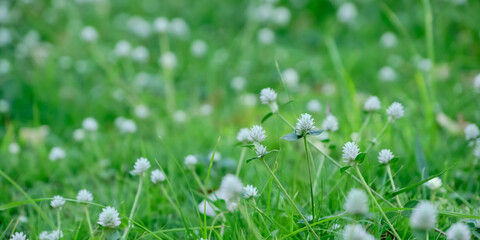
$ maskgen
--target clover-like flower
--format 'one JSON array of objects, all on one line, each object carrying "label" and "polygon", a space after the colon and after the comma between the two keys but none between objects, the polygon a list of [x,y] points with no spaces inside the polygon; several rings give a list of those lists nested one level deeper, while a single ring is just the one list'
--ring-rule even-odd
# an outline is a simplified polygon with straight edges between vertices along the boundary
[{"label": "clover-like flower", "polygon": [[276,102],[277,96],[277,94],[273,89],[269,88],[265,88],[261,90],[260,95],[260,99],[262,103],[262,104],[266,104],[270,107],[272,112],[277,112],[278,110],[278,106]]},{"label": "clover-like flower", "polygon": [[378,157],[378,161],[382,164],[386,164],[390,162],[394,157],[393,153],[388,149],[384,149],[380,151]]},{"label": "clover-like flower", "polygon": [[453,224],[446,232],[447,240],[470,240],[471,238],[471,233],[469,228],[466,224],[460,222]]},{"label": "clover-like flower", "polygon": [[138,159],[137,160],[134,165],[134,170],[131,171],[131,174],[134,175],[140,175],[145,173],[150,167],[150,162],[145,158],[142,157]]},{"label": "clover-like flower", "polygon": [[97,223],[103,226],[104,227],[111,228],[115,228],[119,226],[121,222],[118,211],[113,207],[108,206],[108,207],[102,209],[102,211],[99,216],[99,219]]},{"label": "clover-like flower", "polygon": [[360,150],[357,144],[353,142],[347,142],[343,147],[343,154],[342,156],[345,161],[349,163],[353,163],[359,154]]},{"label": "clover-like flower", "polygon": [[88,190],[84,189],[80,190],[76,197],[78,201],[88,202],[92,202],[93,200],[93,196]]},{"label": "clover-like flower", "polygon": [[381,108],[381,104],[379,98],[375,96],[370,96],[366,101],[364,105],[364,110],[368,112],[373,112],[377,111]]},{"label": "clover-like flower", "polygon": [[281,138],[288,141],[295,141],[299,139],[308,135],[318,135],[324,131],[315,129],[314,125],[314,121],[311,115],[307,113],[303,113],[301,117],[297,119],[296,127],[294,132],[286,135]]},{"label": "clover-like flower", "polygon": [[392,121],[400,118],[403,117],[404,113],[404,106],[401,104],[397,102],[395,102],[391,104],[386,111],[387,114],[390,120]]},{"label": "clover-like flower", "polygon": [[344,206],[345,211],[351,214],[358,215],[365,215],[368,213],[369,209],[369,203],[368,198],[366,194],[363,190],[357,189],[351,189],[347,196]]},{"label": "clover-like flower", "polygon": [[196,157],[193,155],[187,155],[184,160],[184,164],[188,167],[192,167],[196,165],[198,161]]},{"label": "clover-like flower", "polygon": [[157,169],[151,172],[151,179],[152,183],[162,182],[165,181],[166,178],[164,173],[159,169]]},{"label": "clover-like flower", "polygon": [[416,205],[416,206],[413,210],[410,219],[410,226],[414,229],[425,230],[429,230],[435,227],[435,226],[437,222],[437,211],[434,205],[431,203],[427,201],[423,201]]},{"label": "clover-like flower", "polygon": [[28,240],[26,235],[22,232],[18,232],[14,233],[11,237],[10,240]]},{"label": "clover-like flower", "polygon": [[51,207],[58,209],[61,209],[65,203],[65,199],[61,196],[57,195],[56,196],[55,195],[50,203]]},{"label": "clover-like flower", "polygon": [[254,143],[260,143],[264,141],[266,137],[265,132],[265,131],[261,126],[257,125],[255,125],[249,129],[249,140]]},{"label": "clover-like flower", "polygon": [[258,194],[258,192],[257,188],[252,185],[248,185],[243,188],[244,195],[242,196],[247,199],[256,197],[260,196]]}]

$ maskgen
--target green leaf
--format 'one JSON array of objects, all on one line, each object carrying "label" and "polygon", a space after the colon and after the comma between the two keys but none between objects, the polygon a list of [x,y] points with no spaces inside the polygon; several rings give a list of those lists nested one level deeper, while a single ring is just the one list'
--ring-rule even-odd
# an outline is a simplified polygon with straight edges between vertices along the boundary
[{"label": "green leaf", "polygon": [[272,116],[274,115],[272,114],[274,113],[270,112],[264,116],[261,121],[261,123],[263,123],[267,120]]},{"label": "green leaf", "polygon": [[249,144],[247,145],[243,145],[240,147],[245,147],[251,149],[253,149],[255,146],[253,144]]},{"label": "green leaf", "polygon": [[246,160],[246,163],[248,163],[253,160],[258,159],[260,158],[257,156],[255,157],[253,157]]},{"label": "green leaf", "polygon": [[294,102],[294,100],[291,100],[285,103],[286,104],[280,105],[283,107],[289,104]]},{"label": "green leaf", "polygon": [[281,138],[288,141],[296,141],[301,138],[302,137],[300,137],[294,132],[289,134],[288,134],[282,137]]},{"label": "green leaf", "polygon": [[355,159],[355,162],[362,163],[364,161],[367,154],[368,153],[359,153]]},{"label": "green leaf", "polygon": [[394,163],[398,161],[399,159],[399,157],[395,157],[393,158],[388,162],[390,163]]},{"label": "green leaf", "polygon": [[397,195],[415,188],[422,185],[426,182],[445,173],[446,171],[450,170],[453,166],[437,174],[431,176],[427,178],[412,184],[403,188],[387,193],[388,196],[393,197]]},{"label": "green leaf", "polygon": [[313,135],[319,135],[324,131],[319,129],[317,130],[311,130],[306,134]]},{"label": "green leaf", "polygon": [[353,166],[346,166],[341,168],[340,169],[340,173],[343,173],[347,170]]},{"label": "green leaf", "polygon": [[118,230],[114,230],[106,229],[105,232],[105,239],[108,240],[117,240],[121,238],[120,234]]}]

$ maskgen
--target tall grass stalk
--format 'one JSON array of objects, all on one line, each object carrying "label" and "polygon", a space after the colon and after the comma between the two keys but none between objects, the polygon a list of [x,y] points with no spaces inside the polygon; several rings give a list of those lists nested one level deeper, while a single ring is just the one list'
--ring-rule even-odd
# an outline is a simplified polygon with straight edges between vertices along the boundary
[{"label": "tall grass stalk", "polygon": [[144,175],[140,175],[140,178],[138,188],[133,205],[129,215],[129,218],[127,227],[125,230],[123,236],[122,234],[122,239],[126,239],[127,236],[132,224],[132,220],[134,216],[135,210],[138,203],[139,198],[142,188]]},{"label": "tall grass stalk", "polygon": [[315,209],[314,200],[313,185],[311,173],[311,164],[314,164],[310,162],[313,160],[311,160],[308,148],[307,141],[307,136],[305,135],[303,139],[304,139],[304,145],[305,149],[306,157],[307,162],[309,179],[310,187],[311,209],[312,207],[312,219],[316,220],[315,219]]},{"label": "tall grass stalk", "polygon": [[[387,172],[387,173],[389,177],[391,184],[393,192],[394,191],[396,190],[395,182],[394,182],[392,173],[390,164],[388,162],[386,166]],[[398,207],[402,208],[403,207],[401,202],[399,198],[399,195],[397,195],[395,196],[398,206]]]},{"label": "tall grass stalk", "polygon": [[89,213],[88,208],[88,206],[87,205],[83,205],[85,213],[88,226],[90,234],[92,239],[94,239],[93,229],[92,226]]}]

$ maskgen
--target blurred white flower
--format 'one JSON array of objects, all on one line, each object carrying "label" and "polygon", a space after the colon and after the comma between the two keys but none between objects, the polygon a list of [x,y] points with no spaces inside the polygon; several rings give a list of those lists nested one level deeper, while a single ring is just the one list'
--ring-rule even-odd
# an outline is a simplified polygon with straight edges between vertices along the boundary
[{"label": "blurred white flower", "polygon": [[368,214],[369,210],[369,203],[368,198],[366,194],[363,190],[357,189],[353,188],[355,189],[351,189],[347,196],[344,206],[345,211],[348,213],[358,215],[364,215]]},{"label": "blurred white flower", "polygon": [[170,23],[169,28],[169,32],[170,30],[171,34],[178,37],[185,38],[189,35],[189,27],[185,20],[181,18],[174,18]]},{"label": "blurred white flower", "polygon": [[228,202],[233,201],[240,197],[241,194],[243,190],[243,184],[239,178],[234,175],[230,174],[225,175],[223,178],[220,186],[220,190],[221,194],[223,200],[224,199]]},{"label": "blurred white flower", "polygon": [[375,240],[374,236],[373,236],[364,230],[364,229],[361,225],[357,224],[350,224],[345,227],[345,228],[342,235],[344,240]]},{"label": "blurred white flower", "polygon": [[347,142],[343,147],[343,154],[342,156],[345,161],[349,163],[353,162],[359,154],[360,150],[357,144],[353,142]]},{"label": "blurred white flower", "polygon": [[216,162],[220,161],[222,158],[222,154],[218,151],[215,152],[215,156],[213,151],[212,150],[210,153],[209,151],[208,158],[209,162],[211,158],[212,160],[212,155],[213,157],[213,161]]},{"label": "blurred white flower", "polygon": [[381,104],[380,101],[377,96],[371,96],[365,101],[364,106],[364,110],[368,112],[372,112],[377,111],[381,108]]},{"label": "blurred white flower", "polygon": [[394,157],[393,153],[389,150],[391,149],[384,149],[380,151],[378,157],[378,161],[382,164],[386,164],[390,162]]},{"label": "blurred white flower", "polygon": [[141,157],[137,159],[134,165],[134,170],[131,171],[131,174],[134,175],[143,175],[150,167],[151,166],[149,161],[145,158]]},{"label": "blurred white flower", "polygon": [[243,193],[244,193],[243,197],[247,199],[252,198],[259,197],[257,188],[252,185],[248,185],[243,188]]},{"label": "blurred white flower", "polygon": [[388,82],[390,82],[396,80],[397,76],[397,74],[395,70],[392,67],[388,66],[384,66],[379,70],[378,77],[381,81]]},{"label": "blurred white flower", "polygon": [[186,121],[187,117],[187,115],[185,111],[181,110],[176,110],[174,113],[174,114],[173,118],[176,123],[184,123]]},{"label": "blurred white flower", "polygon": [[240,100],[241,104],[251,107],[256,105],[257,103],[257,95],[253,94],[244,94],[240,96]]},{"label": "blurred white flower", "polygon": [[267,45],[272,44],[275,40],[275,34],[271,29],[267,28],[263,28],[258,31],[258,41],[262,44]]},{"label": "blurred white flower", "polygon": [[130,55],[132,48],[131,44],[127,41],[123,40],[118,42],[117,42],[115,46],[114,51],[115,55],[119,57],[126,57]]},{"label": "blurred white flower", "polygon": [[188,167],[192,167],[196,165],[198,161],[196,157],[193,155],[187,155],[184,160],[184,164]]},{"label": "blurred white flower", "polygon": [[53,147],[55,148],[52,148],[49,154],[49,159],[52,161],[56,161],[60,159],[62,159],[66,157],[66,153],[65,152],[62,148],[58,147]]},{"label": "blurred white flower", "polygon": [[265,88],[261,90],[260,95],[260,99],[262,103],[262,104],[266,104],[270,107],[272,112],[277,112],[278,110],[278,106],[276,102],[277,96],[277,94],[273,89],[269,88]]},{"label": "blurred white flower", "polygon": [[237,76],[232,79],[231,82],[230,86],[235,90],[240,91],[244,89],[247,83],[245,79],[246,78],[240,77],[242,76]]},{"label": "blurred white flower", "polygon": [[474,79],[474,85],[473,83],[474,88],[478,91],[480,91],[480,74],[477,74]]},{"label": "blurred white flower", "polygon": [[469,228],[466,224],[459,222],[458,222],[454,224],[446,231],[447,240],[470,240],[471,238],[471,233]]},{"label": "blurred white flower", "polygon": [[46,231],[41,232],[40,236],[39,237],[40,240],[58,240],[64,237],[63,232],[59,230],[55,230],[50,232]]},{"label": "blurred white flower", "polygon": [[156,184],[156,183],[165,181],[166,178],[164,173],[159,169],[155,169],[157,170],[153,170],[151,173],[150,180],[151,178],[152,183]]},{"label": "blurred white flower", "polygon": [[118,227],[121,223],[118,212],[114,207],[107,206],[107,207],[102,209],[102,211],[99,216],[99,219],[97,223],[103,226],[104,227],[110,228],[114,228]]},{"label": "blurred white flower", "polygon": [[299,80],[299,76],[297,72],[294,69],[290,68],[285,70],[282,72],[282,77],[288,87],[296,87],[298,84]]},{"label": "blurred white flower", "polygon": [[79,201],[88,202],[92,202],[93,200],[93,196],[88,190],[84,189],[83,189],[79,191],[76,198]]},{"label": "blurred white flower", "polygon": [[238,207],[238,202],[234,201],[230,202],[228,202],[227,205],[227,210],[231,212],[235,211]]},{"label": "blurred white flower", "polygon": [[386,32],[381,36],[380,41],[381,45],[386,48],[390,48],[394,47],[397,43],[397,38],[395,34],[391,32]]},{"label": "blurred white flower", "polygon": [[93,42],[97,41],[98,37],[98,33],[97,33],[96,29],[90,26],[86,26],[82,29],[81,34],[81,36],[84,41],[89,42]]},{"label": "blurred white flower", "polygon": [[87,131],[93,131],[91,132],[97,131],[98,127],[98,122],[94,119],[95,118],[89,117],[85,119],[84,119],[82,123],[82,128]]},{"label": "blurred white flower", "polygon": [[[0,47],[6,46],[7,45],[11,43],[12,39],[11,34],[9,29],[4,27],[1,27],[0,30]],[[0,15],[1,17],[1,13]]]},{"label": "blurred white flower", "polygon": [[85,137],[85,131],[82,129],[75,129],[73,133],[73,137],[75,141],[82,141]]},{"label": "blurred white flower", "polygon": [[429,230],[435,227],[435,226],[437,222],[437,211],[434,205],[431,203],[427,201],[421,201],[421,202],[417,204],[415,208],[413,210],[410,219],[410,225],[413,229],[424,230],[428,231]]},{"label": "blurred white flower", "polygon": [[249,140],[252,142],[260,143],[264,141],[266,137],[265,133],[266,133],[262,126],[257,125],[255,125],[249,129]]},{"label": "blurred white flower", "polygon": [[3,99],[0,99],[0,113],[6,113],[10,111],[10,103],[7,101]]},{"label": "blurred white flower", "polygon": [[284,7],[277,7],[276,9],[275,7],[271,13],[271,20],[276,24],[282,26],[288,24],[290,20],[291,16],[290,10],[288,8]]},{"label": "blurred white flower", "polygon": [[464,131],[466,139],[467,140],[473,140],[479,137],[480,133],[480,131],[477,125],[476,125],[472,123],[470,124],[469,124],[465,127]]},{"label": "blurred white flower", "polygon": [[0,2],[0,23],[7,23],[10,19],[10,12],[9,5],[7,1],[2,1],[4,2]]},{"label": "blurred white flower", "polygon": [[249,141],[249,139],[250,133],[248,128],[242,128],[238,133],[236,138],[237,140],[238,141],[243,143]]},{"label": "blurred white flower", "polygon": [[258,157],[262,157],[268,153],[266,147],[259,143],[254,143],[255,151],[255,152],[257,156]]},{"label": "blurred white flower", "polygon": [[16,232],[11,236],[10,240],[28,240],[26,235],[22,232]]},{"label": "blurred white flower", "polygon": [[5,75],[9,73],[11,68],[10,62],[6,59],[0,59],[0,75]]},{"label": "blurred white flower", "polygon": [[432,63],[430,59],[424,58],[420,60],[419,60],[417,64],[417,66],[420,70],[425,71],[427,71],[431,70],[432,67]]},{"label": "blurred white flower", "polygon": [[200,57],[204,56],[207,51],[207,44],[204,42],[206,41],[200,40],[199,39],[192,42],[190,50],[193,56],[194,55],[196,57]]},{"label": "blurred white flower", "polygon": [[147,118],[149,115],[149,110],[147,106],[140,104],[142,105],[137,105],[134,110],[135,115],[139,118],[142,119]]},{"label": "blurred white flower", "polygon": [[436,177],[424,183],[425,186],[432,190],[434,190],[439,189],[442,185],[442,180],[438,177]]},{"label": "blurred white flower", "polygon": [[159,64],[163,67],[168,69],[172,69],[176,67],[177,63],[177,59],[175,54],[172,52],[165,52],[160,58],[158,61]]},{"label": "blurred white flower", "polygon": [[138,46],[134,48],[133,48],[131,52],[131,56],[132,60],[138,62],[143,63],[148,61],[149,57],[149,52],[147,48],[143,46]]},{"label": "blurred white flower", "polygon": [[13,142],[9,144],[8,148],[10,153],[14,155],[18,154],[20,151],[20,147],[18,143],[14,142]]},{"label": "blurred white flower", "polygon": [[357,14],[357,10],[354,4],[349,2],[344,2],[346,3],[342,3],[337,11],[337,18],[340,22],[345,23],[351,22],[356,18]]},{"label": "blurred white flower", "polygon": [[307,104],[307,110],[310,112],[320,112],[322,110],[322,106],[321,102],[315,99],[310,100]]},{"label": "blurred white flower", "polygon": [[212,105],[211,105],[207,103],[205,104],[203,104],[200,108],[200,114],[206,116],[211,115],[213,111],[213,109]]},{"label": "blurred white flower", "polygon": [[137,131],[137,127],[135,122],[133,120],[124,118],[125,117],[119,117],[115,119],[115,125],[120,132],[123,133],[133,133]]},{"label": "blurred white flower", "polygon": [[[198,208],[199,212],[208,216],[213,217],[216,215],[216,211],[219,209],[209,202],[204,200],[202,200],[198,206]],[[213,194],[208,197],[211,198],[216,199],[214,196],[216,195],[214,194]],[[212,201],[215,201],[211,199],[209,199]]]},{"label": "blurred white flower", "polygon": [[127,23],[127,27],[129,31],[138,36],[142,38],[145,38],[149,36],[151,32],[151,27],[149,22],[138,16],[133,16],[128,19]]},{"label": "blurred white flower", "polygon": [[302,136],[304,136],[309,132],[315,128],[314,125],[314,121],[311,115],[307,113],[303,113],[305,114],[301,114],[301,117],[297,119],[296,127],[295,129],[297,133],[301,133]]},{"label": "blurred white flower", "polygon": [[164,17],[160,17],[156,19],[155,20],[153,24],[154,30],[158,33],[163,33],[167,32],[169,25],[168,19]]},{"label": "blurred white flower", "polygon": [[404,116],[404,106],[401,104],[397,102],[395,102],[391,104],[386,111],[386,112],[388,116],[391,121],[398,119]]},{"label": "blurred white flower", "polygon": [[250,13],[251,17],[256,20],[261,22],[265,22],[271,20],[273,17],[273,7],[271,4],[267,3],[259,5],[257,8],[256,8]]},{"label": "blurred white flower", "polygon": [[50,203],[51,207],[58,209],[61,209],[65,203],[65,199],[61,196],[57,195],[55,196],[54,196]]},{"label": "blurred white flower", "polygon": [[475,147],[473,151],[474,156],[478,159],[480,159],[480,143],[478,142],[477,142]]},{"label": "blurred white flower", "polygon": [[339,126],[338,121],[336,117],[330,114],[325,118],[325,119],[322,124],[322,129],[326,131],[336,132],[339,128]]}]

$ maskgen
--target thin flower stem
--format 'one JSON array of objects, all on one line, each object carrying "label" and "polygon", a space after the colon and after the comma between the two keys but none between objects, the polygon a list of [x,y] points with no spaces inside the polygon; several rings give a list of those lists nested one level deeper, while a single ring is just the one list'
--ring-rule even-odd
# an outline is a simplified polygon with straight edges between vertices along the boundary
[{"label": "thin flower stem", "polygon": [[372,193],[367,183],[363,177],[359,168],[358,165],[355,165],[354,167],[358,175],[361,180],[364,187],[367,191],[373,201],[381,214],[391,229],[395,238],[396,239],[401,240],[400,236],[399,236],[394,227],[388,218],[380,205]]},{"label": "thin flower stem", "polygon": [[162,183],[160,187],[162,191],[162,192],[167,199],[167,200],[176,210],[176,211],[180,213],[180,212],[177,207],[177,206],[171,198],[169,194],[167,192],[163,184]]},{"label": "thin flower stem", "polygon": [[192,169],[192,172],[195,179],[197,183],[201,189],[203,193],[206,193],[206,189],[204,185],[202,183],[198,175],[194,169]]},{"label": "thin flower stem", "polygon": [[61,228],[61,224],[60,211],[61,210],[57,209],[57,230],[60,230]]},{"label": "thin flower stem", "polygon": [[264,218],[263,219],[263,215],[259,212],[261,212],[258,208],[255,200],[253,196],[252,199],[253,205],[255,209],[256,210],[258,211],[262,222],[265,228],[265,230],[269,231],[267,230],[269,229],[267,224]]},{"label": "thin flower stem", "polygon": [[295,128],[284,116],[283,118],[283,114],[282,116],[278,111],[277,114],[287,125],[288,125],[292,128],[294,129]]},{"label": "thin flower stem", "polygon": [[124,232],[122,239],[126,239],[127,236],[132,224],[131,221],[133,219],[135,210],[137,205],[142,188],[143,182],[143,175],[140,175],[140,179],[138,187],[138,191],[137,191],[133,205],[130,213],[127,227]]},{"label": "thin flower stem", "polygon": [[363,132],[368,124],[371,118],[372,113],[371,115],[370,111],[367,115],[367,116],[362,125],[358,133],[359,139],[361,139],[361,137],[363,133]]},{"label": "thin flower stem", "polygon": [[307,137],[305,134],[304,139],[304,145],[306,154],[306,158],[307,162],[309,179],[310,185],[310,193],[312,212],[312,219],[316,220],[315,219],[315,208],[314,201],[313,186],[311,172],[311,161],[309,157],[309,154],[307,142]]},{"label": "thin flower stem", "polygon": [[89,229],[90,234],[92,239],[94,239],[94,236],[91,222],[89,212],[88,210],[88,206],[86,205],[84,205],[84,209],[86,216],[87,222]]},{"label": "thin flower stem", "polygon": [[244,161],[245,156],[246,152],[246,148],[244,147],[241,152],[240,159],[239,158],[239,163],[236,170],[236,176],[238,177],[241,170],[241,167]]},{"label": "thin flower stem", "polygon": [[265,213],[260,209],[257,207],[256,202],[253,204],[249,204],[259,213],[266,218],[272,223],[276,225],[276,226],[280,228],[284,231],[286,232],[288,231],[284,226],[279,223],[278,223],[272,219]]},{"label": "thin flower stem", "polygon": [[303,220],[305,224],[311,232],[313,235],[315,239],[320,240],[320,239],[308,222],[308,221],[297,206],[293,200],[284,188],[283,186],[263,158],[261,158],[261,160],[271,175],[272,177],[276,182],[280,189],[284,194],[289,202],[296,210]]},{"label": "thin flower stem", "polygon": [[383,134],[389,125],[391,121],[390,119],[389,119],[381,130],[373,140],[369,146],[367,148],[365,152],[367,152],[376,144],[379,139]]},{"label": "thin flower stem", "polygon": [[[391,184],[393,192],[394,191],[396,190],[396,187],[394,182],[392,173],[391,169],[390,164],[387,164],[386,169],[387,167],[387,171]],[[398,206],[401,208],[403,207],[401,203],[398,195],[395,196]]]}]

